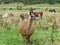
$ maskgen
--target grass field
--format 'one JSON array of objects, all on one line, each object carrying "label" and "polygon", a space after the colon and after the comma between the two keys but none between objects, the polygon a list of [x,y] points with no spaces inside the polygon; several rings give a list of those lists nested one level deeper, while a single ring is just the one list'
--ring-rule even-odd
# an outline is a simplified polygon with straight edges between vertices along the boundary
[{"label": "grass field", "polygon": [[[52,15],[57,18],[60,18],[60,4],[48,5],[50,4],[40,4],[32,5],[28,5],[24,6],[24,4],[20,3],[19,4],[15,3],[16,4],[11,3],[13,4],[1,4],[0,6],[0,13],[4,14],[8,11],[10,11],[14,13],[14,15],[18,16],[22,13],[29,13],[29,10],[24,10],[25,9],[29,8],[28,9],[31,7],[35,8],[37,9],[33,11],[43,11],[43,19],[41,20],[43,24],[46,22],[46,18],[50,18],[45,16]],[[60,45],[60,27],[59,25],[58,29],[53,32],[53,35],[54,43],[51,43],[51,36],[52,30],[51,25],[47,24],[45,24],[45,26],[42,30],[37,24],[35,27],[35,31],[33,35],[32,35],[30,40],[34,43],[31,43],[31,45]],[[8,25],[7,24],[5,28],[4,28],[0,26],[0,45],[24,45],[23,39],[19,32],[18,28],[17,27],[13,28],[12,28]],[[50,9],[51,7],[52,9],[55,8],[56,9],[56,13],[52,12],[53,13],[46,11],[46,8]],[[22,6],[22,8],[23,10],[16,10],[16,8],[18,5]],[[15,10],[9,10],[9,8],[13,8]],[[2,8],[6,8],[6,10],[1,9]]]}]

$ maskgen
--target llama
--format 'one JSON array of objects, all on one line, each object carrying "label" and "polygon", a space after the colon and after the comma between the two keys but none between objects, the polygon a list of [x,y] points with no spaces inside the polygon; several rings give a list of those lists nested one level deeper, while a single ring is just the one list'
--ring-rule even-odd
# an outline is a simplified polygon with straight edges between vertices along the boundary
[{"label": "llama", "polygon": [[52,29],[55,30],[59,27],[57,26],[60,26],[60,18],[55,18],[53,22]]},{"label": "llama", "polygon": [[9,24],[11,27],[15,27],[18,26],[19,20],[19,18],[15,16],[14,15],[12,12],[7,12],[6,14],[2,16],[3,19],[5,23]]},{"label": "llama", "polygon": [[20,33],[22,36],[24,40],[24,44],[26,45],[26,42],[30,43],[30,38],[34,32],[35,30],[34,24],[33,20],[35,20],[35,17],[32,13],[31,11],[31,16],[30,14],[28,19],[26,18],[22,21],[20,23],[19,27]]}]

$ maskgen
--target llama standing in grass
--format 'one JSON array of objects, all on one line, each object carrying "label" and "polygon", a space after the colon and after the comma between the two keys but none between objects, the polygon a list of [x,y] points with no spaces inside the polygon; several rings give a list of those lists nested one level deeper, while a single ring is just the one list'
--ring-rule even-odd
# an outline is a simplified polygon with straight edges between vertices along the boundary
[{"label": "llama standing in grass", "polygon": [[60,25],[60,18],[55,18],[53,21],[52,27],[51,38],[52,43],[56,42],[55,41],[54,38],[54,33],[58,28]]},{"label": "llama standing in grass", "polygon": [[60,18],[55,18],[53,22],[52,29],[55,30],[59,27],[57,26],[60,26]]},{"label": "llama standing in grass", "polygon": [[14,15],[12,12],[7,12],[6,14],[2,16],[3,19],[5,23],[9,24],[12,28],[15,27],[17,27],[19,22],[19,18],[15,16]]},{"label": "llama standing in grass", "polygon": [[[32,7],[30,10],[37,18],[38,16],[40,20],[41,17],[42,20],[43,12],[41,12],[37,11],[39,12],[34,12]],[[30,12],[30,14],[31,14],[31,13]]]},{"label": "llama standing in grass", "polygon": [[27,20],[26,18],[22,21],[21,22],[19,27],[20,33],[22,36],[24,40],[24,44],[26,45],[26,42],[30,43],[30,38],[32,34],[33,34],[35,29],[33,19],[34,21],[35,17],[32,13],[31,11],[31,14]]},{"label": "llama standing in grass", "polygon": [[8,12],[3,15],[2,16],[4,22],[4,26],[7,24],[11,25],[12,23],[12,21],[11,20],[14,14],[12,12]]}]

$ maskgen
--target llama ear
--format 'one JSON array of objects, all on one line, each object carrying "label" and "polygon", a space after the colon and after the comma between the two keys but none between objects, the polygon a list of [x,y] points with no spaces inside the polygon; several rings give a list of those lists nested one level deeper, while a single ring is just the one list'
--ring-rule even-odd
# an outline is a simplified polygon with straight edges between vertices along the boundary
[{"label": "llama ear", "polygon": [[32,12],[33,14],[33,8],[30,8],[30,16],[31,14]]}]

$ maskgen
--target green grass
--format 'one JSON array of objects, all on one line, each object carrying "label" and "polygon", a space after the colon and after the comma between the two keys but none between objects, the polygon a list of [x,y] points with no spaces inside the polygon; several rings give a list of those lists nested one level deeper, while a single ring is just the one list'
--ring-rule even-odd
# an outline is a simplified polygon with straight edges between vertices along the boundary
[{"label": "green grass", "polygon": [[[11,30],[11,28],[7,26],[5,29],[0,29],[0,45],[23,45],[24,44],[22,36],[20,34],[18,29],[16,28],[12,28]],[[31,45],[45,45],[51,43],[51,31],[53,30],[49,29],[50,28],[49,25],[48,26],[49,28],[47,30],[46,28],[42,29],[37,26],[36,25],[35,31],[30,40],[33,42]],[[54,32],[54,38],[55,42],[58,41],[56,42],[60,42],[60,35],[59,37],[60,33],[60,29],[59,31],[60,28],[59,28],[55,31]]]}]

